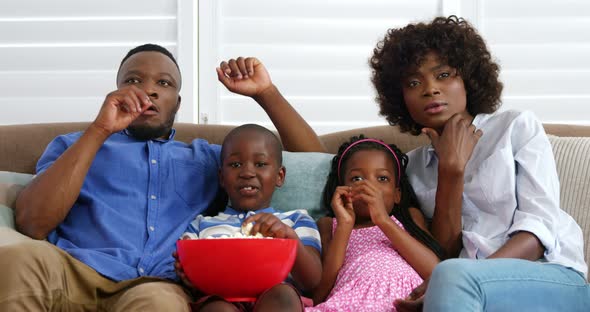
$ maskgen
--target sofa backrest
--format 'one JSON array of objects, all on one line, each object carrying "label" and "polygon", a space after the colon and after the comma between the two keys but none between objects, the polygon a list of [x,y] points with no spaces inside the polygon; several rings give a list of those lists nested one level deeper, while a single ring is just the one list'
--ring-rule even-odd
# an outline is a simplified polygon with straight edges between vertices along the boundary
[{"label": "sofa backrest", "polygon": [[[36,164],[48,144],[58,135],[85,130],[89,124],[88,122],[79,122],[75,123],[58,123],[36,124],[10,125],[4,125],[0,126],[0,171],[7,171],[33,174],[35,171]],[[196,138],[202,138],[207,140],[212,143],[221,144],[225,135],[235,126],[221,125],[199,125],[184,123],[180,123],[175,125],[177,133],[175,138],[180,141],[189,142]]]},{"label": "sofa backrest", "polygon": [[[585,241],[584,250],[587,264],[590,264],[590,177],[590,130],[590,126],[558,125],[552,125],[546,124],[545,129],[549,135],[557,165],[561,188],[561,207],[576,220],[583,230]],[[87,127],[89,123],[55,123],[51,124],[9,125],[0,126],[0,171],[7,171],[33,174],[35,170],[36,162],[43,152],[47,144],[58,135],[83,130]],[[320,136],[329,153],[335,153],[342,142],[348,140],[351,136],[362,134],[366,136],[381,139],[388,143],[395,143],[405,152],[427,143],[428,139],[424,136],[415,137],[408,134],[400,133],[395,127],[387,126],[375,126],[337,132]],[[202,138],[219,145],[225,136],[234,127],[226,125],[200,125],[181,123],[174,126],[177,130],[176,139],[180,141],[189,142],[196,138]]]},{"label": "sofa backrest", "polygon": [[[89,122],[72,123],[25,124],[21,125],[0,125],[0,171],[8,171],[34,174],[37,161],[51,140],[61,134],[85,130]],[[428,139],[423,135],[417,137],[406,133],[402,133],[395,127],[385,125],[341,131],[319,136],[329,153],[336,153],[340,144],[354,135],[363,134],[368,137],[377,138],[389,143],[395,143],[401,150],[406,152],[427,143]],[[225,135],[235,126],[223,125],[200,125],[185,123],[178,123],[174,126],[177,130],[176,139],[185,142],[189,142],[196,138],[202,138],[214,144],[221,144]],[[563,136],[590,137],[590,126],[560,125],[548,125],[544,126],[548,134]]]}]

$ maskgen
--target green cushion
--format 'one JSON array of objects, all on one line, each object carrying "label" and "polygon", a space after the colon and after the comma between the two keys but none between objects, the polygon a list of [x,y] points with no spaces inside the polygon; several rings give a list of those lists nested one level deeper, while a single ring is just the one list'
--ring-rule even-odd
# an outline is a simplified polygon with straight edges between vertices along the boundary
[{"label": "green cushion", "polygon": [[7,227],[14,228],[14,215],[13,210],[18,192],[32,179],[33,175],[27,174],[3,171],[0,171],[0,227]]},{"label": "green cushion", "polygon": [[326,214],[323,208],[322,194],[330,169],[332,159],[335,155],[326,153],[283,152],[283,164],[286,169],[286,176],[284,185],[280,188],[276,189],[272,199],[271,205],[277,210],[286,211],[300,209],[306,209],[310,215],[316,219]]}]

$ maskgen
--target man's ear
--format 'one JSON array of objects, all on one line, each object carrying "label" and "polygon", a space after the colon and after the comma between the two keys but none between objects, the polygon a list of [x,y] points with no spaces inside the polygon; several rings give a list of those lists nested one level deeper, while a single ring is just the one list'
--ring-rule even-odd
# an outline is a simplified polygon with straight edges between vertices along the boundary
[{"label": "man's ear", "polygon": [[177,113],[181,104],[181,97],[182,96],[178,95],[177,102],[176,110],[175,113]]},{"label": "man's ear", "polygon": [[286,173],[286,168],[283,166],[281,166],[277,174],[277,180],[275,185],[277,186],[275,187],[280,187],[284,184]]}]

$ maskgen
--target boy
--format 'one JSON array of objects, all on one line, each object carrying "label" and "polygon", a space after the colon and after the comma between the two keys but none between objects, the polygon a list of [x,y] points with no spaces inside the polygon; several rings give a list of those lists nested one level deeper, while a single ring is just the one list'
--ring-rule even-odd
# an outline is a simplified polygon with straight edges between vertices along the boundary
[{"label": "boy", "polygon": [[[291,272],[294,284],[305,290],[312,290],[317,284],[321,275],[320,248],[320,237],[314,220],[303,210],[279,212],[269,205],[275,188],[283,185],[286,171],[282,164],[282,146],[274,134],[265,128],[254,124],[246,124],[232,130],[224,140],[221,151],[221,167],[219,171],[219,183],[227,192],[230,202],[224,211],[213,217],[198,216],[188,227],[182,238],[199,238],[229,236],[243,232],[242,227],[247,228],[253,223],[248,235],[255,235],[259,233],[263,236],[268,237],[298,239],[297,256]],[[287,284],[279,284],[260,295],[254,304],[257,311],[302,311],[303,303],[294,287]],[[196,310],[233,310],[232,304],[216,296],[209,296],[200,299],[195,305]],[[249,310],[255,308],[238,302],[238,307]],[[178,275],[187,280],[177,261]]]}]

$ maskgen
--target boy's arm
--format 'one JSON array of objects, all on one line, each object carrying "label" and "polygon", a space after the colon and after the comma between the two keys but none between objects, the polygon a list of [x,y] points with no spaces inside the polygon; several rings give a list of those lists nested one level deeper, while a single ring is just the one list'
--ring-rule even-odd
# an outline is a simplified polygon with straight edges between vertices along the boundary
[{"label": "boy's arm", "polygon": [[[307,236],[309,240],[314,241],[313,237],[309,239],[308,235],[302,238],[297,233],[298,229],[301,229],[300,233],[308,233],[315,230],[315,224],[312,218],[305,214],[298,215],[292,227],[282,222],[278,217],[271,213],[258,213],[243,220],[243,224],[255,223],[250,231],[250,235],[255,235],[259,233],[266,237],[297,239],[298,241],[296,259],[291,270],[291,274],[297,286],[305,290],[313,290],[319,282],[322,272],[322,266],[318,250],[312,246],[306,246],[303,242]],[[316,233],[315,238],[320,239]],[[320,244],[318,239],[316,246]],[[312,229],[309,225],[313,225]]]},{"label": "boy's arm", "polygon": [[313,290],[318,285],[322,271],[322,266],[319,251],[313,247],[309,246],[306,246],[299,240],[297,248],[297,255],[291,273],[294,280],[298,286],[305,290]]},{"label": "boy's arm", "polygon": [[322,257],[322,262],[323,266],[321,278],[319,284],[313,291],[313,300],[314,304],[318,304],[324,301],[330,293],[333,287],[344,261],[347,246],[353,226],[353,224],[345,225],[338,225],[332,238],[332,218],[325,217],[318,220],[318,226],[322,239],[322,246],[323,250]]},{"label": "boy's arm", "polygon": [[113,133],[124,129],[147,108],[152,105],[146,93],[135,86],[121,89],[111,93],[107,96],[96,119],[75,143],[68,148],[52,165],[34,179],[17,197],[15,213],[16,226],[19,231],[35,239],[43,239],[65,219],[78,197],[85,178],[97,152],[108,137]]},{"label": "boy's arm", "polygon": [[264,66],[258,59],[252,57],[246,58],[241,57],[222,62],[217,70],[218,80],[230,91],[239,94],[252,97],[265,111],[278,131],[285,149],[290,151],[313,152],[326,152],[325,148],[314,131],[309,125],[281,94],[278,89],[272,82],[268,73]]}]

